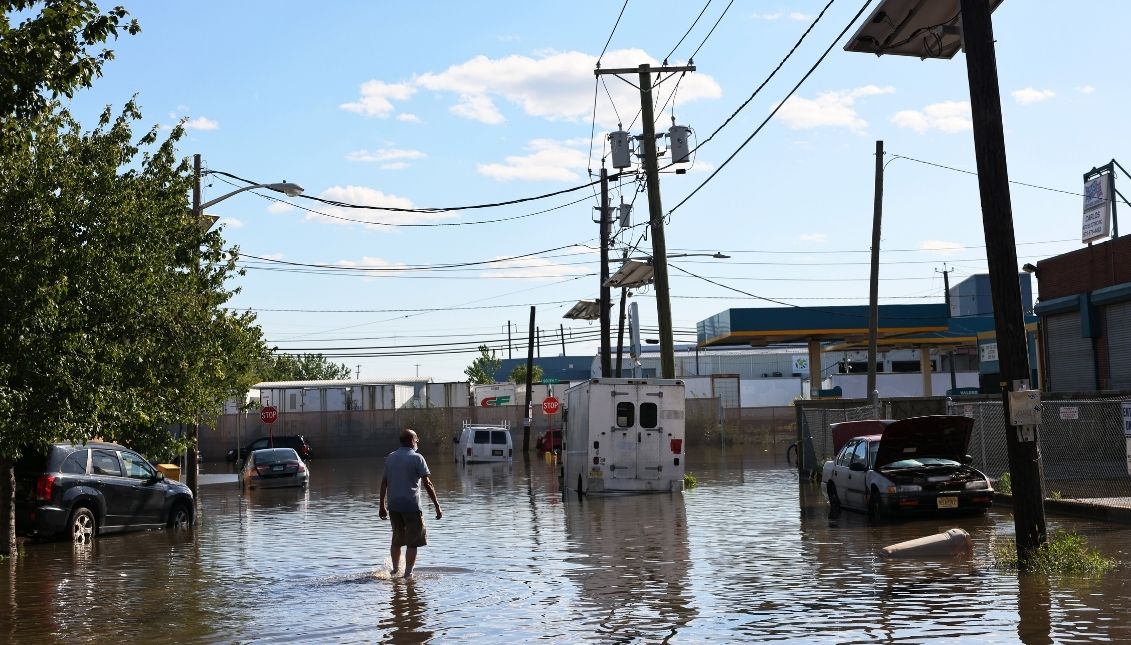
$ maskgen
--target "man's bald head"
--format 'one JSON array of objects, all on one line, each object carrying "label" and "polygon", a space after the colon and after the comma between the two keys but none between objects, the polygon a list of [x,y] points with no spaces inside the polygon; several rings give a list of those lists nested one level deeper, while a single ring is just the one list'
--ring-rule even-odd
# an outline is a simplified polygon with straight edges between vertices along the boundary
[{"label": "man's bald head", "polygon": [[404,428],[399,435],[400,444],[405,447],[413,447],[414,444],[418,442],[418,437],[414,430],[410,428]]}]

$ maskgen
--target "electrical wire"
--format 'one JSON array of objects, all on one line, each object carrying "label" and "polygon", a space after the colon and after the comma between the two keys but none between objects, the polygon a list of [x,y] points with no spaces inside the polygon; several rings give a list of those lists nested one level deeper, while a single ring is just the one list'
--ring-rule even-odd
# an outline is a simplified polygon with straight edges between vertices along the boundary
[{"label": "electrical wire", "polygon": [[741,152],[777,113],[801,86],[817,69],[835,46],[855,23],[873,1],[867,0],[852,19],[842,30],[819,58],[785,96],[762,122],[728,158],[724,161],[702,182],[672,208],[668,211],[667,216],[669,217],[686,203],[715,177]]},{"label": "electrical wire", "polygon": [[731,0],[730,1],[703,40],[689,58],[689,61],[693,61],[696,56],[712,35],[735,1]]},{"label": "electrical wire", "polygon": [[623,5],[603,48],[601,53],[598,57],[596,66],[599,70],[601,61],[607,49],[623,15],[629,0],[625,0]]},{"label": "electrical wire", "polygon": [[675,52],[698,23],[713,0],[708,0],[696,18],[686,32],[663,60],[663,65],[667,67],[668,61]]}]

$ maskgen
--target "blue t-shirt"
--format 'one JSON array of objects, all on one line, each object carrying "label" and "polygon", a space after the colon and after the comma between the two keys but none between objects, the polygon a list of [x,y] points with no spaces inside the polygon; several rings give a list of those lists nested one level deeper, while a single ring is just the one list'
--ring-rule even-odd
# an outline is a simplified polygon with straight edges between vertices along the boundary
[{"label": "blue t-shirt", "polygon": [[385,458],[384,475],[387,481],[387,506],[390,511],[405,513],[412,512],[421,512],[419,497],[419,484],[422,477],[429,476],[430,472],[423,456],[410,447],[400,447]]}]

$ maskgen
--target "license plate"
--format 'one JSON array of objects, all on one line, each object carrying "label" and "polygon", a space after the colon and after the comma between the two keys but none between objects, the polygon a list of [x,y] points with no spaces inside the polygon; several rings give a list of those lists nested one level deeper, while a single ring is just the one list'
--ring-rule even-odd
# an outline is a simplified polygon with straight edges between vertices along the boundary
[{"label": "license plate", "polygon": [[944,509],[954,509],[958,507],[958,498],[953,496],[937,497],[937,508]]},{"label": "license plate", "polygon": [[503,456],[503,450],[499,449],[497,450],[492,450],[492,456]]},{"label": "license plate", "polygon": [[285,466],[281,464],[276,464],[278,465],[272,465],[271,470],[274,471],[283,471],[285,467]]}]

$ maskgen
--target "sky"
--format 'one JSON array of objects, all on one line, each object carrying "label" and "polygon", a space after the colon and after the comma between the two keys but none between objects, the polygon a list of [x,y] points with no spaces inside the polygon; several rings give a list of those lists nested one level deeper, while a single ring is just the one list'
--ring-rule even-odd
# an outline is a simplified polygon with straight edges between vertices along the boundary
[{"label": "sky", "polygon": [[[600,324],[562,318],[575,302],[600,296],[596,181],[603,162],[612,170],[607,134],[618,129],[641,135],[637,75],[596,77],[593,70],[694,62],[694,73],[657,76],[653,100],[660,134],[674,123],[691,128],[692,161],[660,174],[675,343],[693,343],[696,323],[729,308],[868,304],[876,140],[884,141],[885,161],[879,298],[882,304],[943,302],[943,271],[953,284],[986,269],[964,53],[947,60],[849,53],[842,46],[876,6],[857,0],[474,2],[145,2],[122,0],[143,31],[112,43],[116,55],[92,88],[78,93],[68,106],[90,128],[101,110],[137,98],[147,126],[186,123],[180,154],[203,156],[205,202],[247,185],[220,172],[257,183],[288,181],[304,186],[304,197],[288,198],[268,190],[245,191],[208,209],[242,257],[231,308],[255,310],[269,345],[287,353],[320,352],[364,379],[426,378],[459,381],[483,343],[503,357],[524,357],[532,304],[542,356],[596,354]],[[1033,262],[1081,247],[1082,174],[1113,159],[1131,168],[1126,106],[1131,103],[1124,70],[1131,2],[1098,0],[1071,6],[1049,0],[1007,0],[993,14],[1018,263]],[[630,171],[610,186],[610,201],[633,204],[628,228],[613,227],[612,257],[648,258],[652,253],[645,185]],[[634,292],[645,338],[658,337],[655,292],[649,286]]]}]

